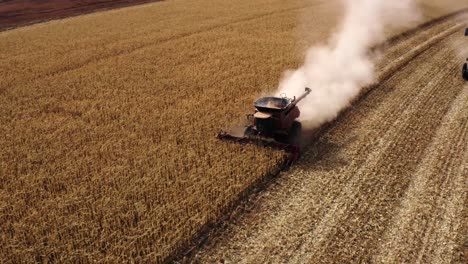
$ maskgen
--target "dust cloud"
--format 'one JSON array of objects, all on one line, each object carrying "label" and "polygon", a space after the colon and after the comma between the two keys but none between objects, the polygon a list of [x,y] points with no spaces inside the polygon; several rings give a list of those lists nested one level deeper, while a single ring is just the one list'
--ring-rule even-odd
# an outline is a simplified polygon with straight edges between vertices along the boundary
[{"label": "dust cloud", "polygon": [[371,51],[372,47],[385,40],[385,32],[412,25],[419,20],[421,16],[414,0],[401,0],[397,1],[379,0],[342,0],[346,10],[341,27],[329,40],[327,45],[311,47],[307,52],[304,63],[299,69],[287,71],[280,82],[277,94],[286,93],[289,97],[298,96],[303,93],[305,87],[310,87],[313,91],[300,103],[301,115],[300,119],[308,128],[315,128],[328,121],[332,120],[357,97],[361,88],[373,83],[376,77],[374,65],[375,57]]}]

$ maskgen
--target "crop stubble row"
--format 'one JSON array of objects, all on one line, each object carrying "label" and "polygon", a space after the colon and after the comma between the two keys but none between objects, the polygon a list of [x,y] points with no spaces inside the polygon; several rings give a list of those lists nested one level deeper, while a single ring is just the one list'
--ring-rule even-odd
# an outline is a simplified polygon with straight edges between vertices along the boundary
[{"label": "crop stubble row", "polygon": [[[317,259],[322,258],[332,259],[336,257],[341,260],[350,261],[355,258],[359,258],[369,261],[360,249],[368,251],[371,255],[376,241],[385,228],[385,224],[391,216],[409,182],[414,171],[432,138],[434,133],[452,101],[460,90],[460,86],[448,81],[446,77],[456,71],[458,59],[452,57],[452,61],[443,60],[439,63],[422,63],[418,66],[433,69],[425,74],[421,74],[421,86],[412,81],[409,86],[420,91],[418,99],[407,104],[408,108],[401,112],[397,120],[386,134],[381,134],[377,146],[377,155],[366,160],[362,170],[357,171],[339,198],[334,200],[334,205],[338,210],[327,214],[321,221],[329,229],[317,227],[318,233],[316,237],[319,241],[322,234],[326,242],[313,247],[320,253],[316,255]],[[428,55],[420,58],[430,62],[435,56],[428,51]],[[349,244],[353,249],[353,253],[345,251]],[[449,54],[450,48],[446,47],[444,54]],[[433,82],[427,85],[427,78],[431,78]],[[447,62],[451,67],[446,67]],[[448,47],[450,42],[446,42]],[[451,148],[455,146],[445,146]],[[361,221],[356,221],[357,217]]]}]

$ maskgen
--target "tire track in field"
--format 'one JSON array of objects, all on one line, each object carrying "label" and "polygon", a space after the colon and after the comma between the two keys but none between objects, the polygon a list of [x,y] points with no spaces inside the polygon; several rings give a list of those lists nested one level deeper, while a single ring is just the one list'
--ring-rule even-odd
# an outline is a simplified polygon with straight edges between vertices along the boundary
[{"label": "tire track in field", "polygon": [[[433,260],[440,262],[448,262],[454,251],[455,238],[461,225],[460,219],[464,219],[463,212],[463,202],[466,197],[463,169],[466,165],[467,146],[465,141],[468,136],[468,120],[465,114],[468,110],[468,90],[463,90],[454,103],[451,109],[444,119],[431,146],[427,150],[424,160],[419,166],[414,179],[411,183],[400,210],[396,216],[380,247],[378,255],[373,258],[377,262],[408,262],[414,259],[421,263],[427,263]],[[432,257],[427,258],[427,247],[431,247]],[[423,237],[422,243],[418,244],[418,236]],[[447,249],[436,245],[448,245]],[[428,241],[438,241],[431,245]]]},{"label": "tire track in field", "polygon": [[[422,101],[416,105],[411,105],[410,101],[415,97],[420,98],[422,97],[433,98],[433,94],[429,94],[427,90],[418,91],[418,89],[414,89],[415,93],[409,96],[408,94],[401,94],[399,98],[405,98],[408,99],[396,105],[391,118],[387,118],[387,114],[378,115],[371,123],[378,124],[380,119],[386,120],[385,124],[380,123],[380,128],[371,134],[366,135],[367,143],[359,142],[356,147],[360,148],[355,153],[358,157],[365,158],[367,153],[372,153],[363,160],[358,159],[359,163],[349,168],[342,174],[347,176],[336,186],[338,191],[333,196],[329,196],[322,194],[328,201],[335,201],[331,208],[324,208],[318,215],[320,221],[314,229],[319,232],[310,236],[310,242],[320,243],[316,247],[320,248],[321,235],[323,241],[327,236],[324,231],[328,228],[331,233],[335,222],[333,221],[340,221],[335,219],[337,215],[346,215],[344,210],[351,210],[357,207],[360,199],[359,195],[363,190],[355,187],[367,186],[369,193],[370,186],[375,189],[381,184],[389,184],[385,182],[376,181],[374,185],[368,184],[369,178],[366,174],[370,174],[365,169],[369,167],[373,169],[380,166],[378,164],[384,160],[380,157],[386,153],[382,149],[394,148],[393,143],[399,141],[398,137],[393,139],[395,130],[388,130],[388,127],[399,125],[403,126],[399,130],[405,130],[408,122],[401,122],[402,117],[402,113],[406,113],[406,118],[411,118],[414,112],[427,105],[426,101]],[[424,76],[428,74],[427,70],[421,72],[423,77],[417,80],[417,82],[424,82]],[[360,167],[364,170],[355,171],[356,167]],[[379,164],[386,167],[390,164]],[[401,133],[396,136],[404,135]],[[354,201],[352,204],[348,201]]]},{"label": "tire track in field", "polygon": [[[433,133],[438,125],[437,121],[433,122],[424,122],[431,117],[438,121],[444,114],[451,102],[450,97],[454,90],[447,89],[442,85],[443,79],[454,69],[442,67],[440,73],[435,73],[435,77],[440,77],[439,81],[424,87],[408,108],[402,112],[401,116],[381,138],[378,145],[378,150],[372,152],[364,163],[357,171],[352,170],[354,175],[338,198],[334,200],[332,209],[321,220],[312,233],[313,240],[312,245],[314,260],[339,258],[339,262],[346,262],[365,257],[362,252],[353,254],[343,252],[343,248],[358,240],[356,247],[368,251],[382,231],[383,221],[388,218],[393,208],[409,182],[409,178],[426,146],[430,142]],[[427,60],[440,51],[436,47],[417,60],[423,59]],[[368,211],[372,211],[372,215],[364,216]],[[354,230],[361,230],[359,234],[355,234]],[[367,239],[358,239],[364,235]],[[376,213],[380,218],[374,218]],[[367,221],[357,221],[363,218]],[[336,241],[337,236],[341,239]],[[418,144],[407,144],[411,142]]]},{"label": "tire track in field", "polygon": [[[464,121],[460,115],[468,112],[468,99],[466,89],[462,95],[459,104],[465,103],[464,108],[457,112],[458,115],[451,125],[455,127],[453,132],[448,132],[448,135],[452,137],[452,142],[442,142],[441,146],[454,146],[447,155],[438,155],[433,162],[438,165],[438,161],[445,161],[440,171],[436,174],[430,175],[436,179],[442,175],[446,177],[445,181],[442,184],[438,193],[433,197],[437,197],[429,226],[424,238],[423,246],[418,256],[418,261],[426,262],[432,259],[442,260],[452,255],[448,254],[442,258],[443,253],[441,251],[444,247],[437,246],[452,243],[451,239],[457,235],[457,227],[451,235],[447,228],[436,228],[438,225],[444,227],[453,225],[446,223],[454,220],[450,218],[444,218],[443,216],[452,216],[463,212],[463,204],[459,202],[465,200],[461,197],[465,195],[463,189],[456,191],[460,186],[465,188],[464,179],[467,174],[463,174],[463,168],[466,167],[467,156],[459,155],[465,153],[467,149],[466,142],[468,135],[468,123],[466,117]],[[436,257],[425,259],[428,254],[435,254]],[[467,219],[463,215],[454,219]],[[442,241],[435,242],[433,241],[442,239]],[[458,207],[453,205],[458,202]],[[455,225],[460,226],[461,222]],[[441,215],[439,212],[445,212]],[[444,224],[440,224],[443,220]]]},{"label": "tire track in field", "polygon": [[[444,259],[450,259],[453,255],[453,249],[449,251],[447,255],[443,259],[441,250],[445,248],[438,245],[446,245],[451,242],[446,234],[444,238],[440,233],[451,233],[443,228],[439,228],[447,225],[441,224],[439,218],[447,215],[451,216],[455,215],[455,211],[448,213],[447,211],[454,208],[454,206],[446,206],[450,202],[445,200],[448,199],[451,192],[453,196],[463,196],[461,191],[456,192],[457,187],[464,186],[464,175],[460,173],[455,173],[451,172],[452,168],[455,167],[455,169],[461,170],[462,165],[457,168],[457,164],[463,164],[467,160],[463,160],[459,157],[454,157],[451,154],[448,161],[451,163],[444,164],[443,168],[450,172],[450,176],[446,176],[445,180],[441,185],[439,193],[432,196],[437,198],[435,204],[434,208],[440,210],[433,212],[426,232],[424,236],[422,247],[418,255],[417,261],[418,263],[431,262],[435,260],[440,261]],[[454,147],[459,150],[464,148],[462,148],[461,144],[466,144],[467,132],[467,127],[465,123],[456,139],[459,142],[454,142]],[[460,219],[467,219],[462,215],[453,219],[457,222],[464,221]],[[435,250],[439,250],[435,257],[428,257],[428,254],[433,254]],[[463,211],[463,205],[459,205],[454,209],[459,209],[459,212]],[[451,218],[444,218],[445,222],[450,222],[454,220]],[[444,243],[434,242],[442,238],[448,241],[441,241]],[[457,235],[458,228],[454,228],[455,232],[454,235]],[[455,202],[463,199],[458,198],[454,198]],[[457,178],[453,179],[449,178],[451,176],[456,176]],[[441,159],[445,159],[447,157],[442,156]],[[454,226],[451,223],[447,226]],[[456,226],[461,226],[458,222]],[[443,212],[445,214],[440,214],[439,212]],[[450,164],[454,167],[449,167]]]},{"label": "tire track in field", "polygon": [[[195,260],[203,262],[224,259],[235,262],[285,262],[301,263],[313,257],[313,262],[347,262],[355,260],[370,261],[378,248],[380,236],[386,231],[389,222],[411,181],[411,175],[416,170],[442,119],[460,90],[458,77],[458,61],[451,52],[450,42],[459,35],[454,35],[435,47],[415,53],[416,60],[404,65],[403,69],[376,89],[371,91],[340,119],[341,123],[334,124],[311,148],[293,172],[277,180],[270,189],[258,197],[243,219],[238,218],[224,231],[225,237],[215,237],[196,255]],[[409,39],[400,49],[415,46]]]}]

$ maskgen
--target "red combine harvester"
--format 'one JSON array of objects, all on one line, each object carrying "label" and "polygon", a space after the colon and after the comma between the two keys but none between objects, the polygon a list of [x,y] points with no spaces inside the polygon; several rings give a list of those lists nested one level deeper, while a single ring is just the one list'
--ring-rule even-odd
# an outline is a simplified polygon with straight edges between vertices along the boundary
[{"label": "red combine harvester", "polygon": [[289,164],[298,159],[301,139],[302,127],[301,123],[295,120],[301,115],[297,104],[311,92],[311,88],[305,88],[305,92],[300,97],[288,98],[286,96],[278,97],[263,97],[254,102],[255,113],[247,115],[248,125],[232,129],[228,132],[222,131],[217,135],[218,139],[244,144],[251,143],[263,146],[267,146],[284,150],[290,153],[289,160]]}]

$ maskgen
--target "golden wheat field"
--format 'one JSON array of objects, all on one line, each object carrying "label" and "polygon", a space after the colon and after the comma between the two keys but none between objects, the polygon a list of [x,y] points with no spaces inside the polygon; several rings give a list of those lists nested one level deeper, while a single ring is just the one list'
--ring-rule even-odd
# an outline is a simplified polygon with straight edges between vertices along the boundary
[{"label": "golden wheat field", "polygon": [[[236,123],[251,110],[255,98],[274,89],[285,69],[297,67],[301,63],[303,52],[309,45],[325,41],[336,27],[342,13],[340,1],[299,0],[291,1],[269,0],[240,0],[226,1],[204,0],[172,0],[86,15],[0,32],[0,262],[121,262],[130,261],[160,263],[170,260],[192,246],[192,240],[224,216],[244,191],[270,174],[275,174],[284,160],[284,153],[270,149],[222,143],[215,138],[217,132]],[[426,21],[468,6],[460,1],[420,0]]]}]

